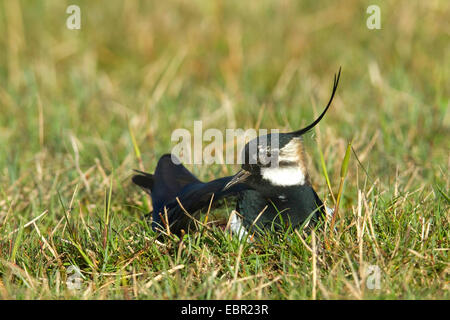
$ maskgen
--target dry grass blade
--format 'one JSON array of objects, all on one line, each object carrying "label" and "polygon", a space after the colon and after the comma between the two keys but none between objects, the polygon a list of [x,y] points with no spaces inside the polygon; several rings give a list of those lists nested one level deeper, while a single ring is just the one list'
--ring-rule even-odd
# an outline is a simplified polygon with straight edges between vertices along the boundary
[{"label": "dry grass blade", "polygon": [[160,274],[156,276],[145,284],[145,288],[150,288],[154,283],[159,281],[163,279],[166,276],[172,274],[178,270],[180,270],[184,268],[186,266],[182,265],[178,265],[168,270],[163,272]]},{"label": "dry grass blade", "polygon": [[49,212],[47,211],[49,210],[45,210],[45,211],[41,213],[41,214],[30,221],[26,223],[22,226],[10,232],[7,237],[9,237],[20,230],[29,226],[33,224],[42,217]]}]

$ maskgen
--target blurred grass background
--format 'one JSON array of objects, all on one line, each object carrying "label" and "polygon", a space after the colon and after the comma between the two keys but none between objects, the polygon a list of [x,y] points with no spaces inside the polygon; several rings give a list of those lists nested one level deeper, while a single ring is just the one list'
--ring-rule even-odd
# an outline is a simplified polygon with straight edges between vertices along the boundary
[{"label": "blurred grass background", "polygon": [[[396,254],[395,242],[404,236],[409,224],[417,233],[404,245],[425,258],[396,280],[396,268],[391,269],[394,285],[385,290],[357,294],[344,284],[348,275],[344,270],[327,288],[317,293],[321,298],[368,297],[438,298],[448,294],[448,242],[449,140],[450,118],[448,110],[450,58],[449,37],[449,3],[445,1],[225,1],[47,1],[4,1],[0,2],[0,241],[2,282],[0,286],[2,297],[59,297],[72,292],[56,293],[54,284],[42,291],[30,290],[25,284],[44,278],[53,283],[55,261],[32,226],[23,230],[30,237],[18,239],[11,232],[46,210],[47,214],[39,222],[40,233],[52,240],[49,245],[62,254],[61,264],[81,264],[79,253],[68,250],[58,236],[67,223],[61,203],[73,205],[73,224],[81,226],[79,214],[91,217],[93,225],[104,209],[107,190],[114,179],[111,208],[116,230],[131,224],[136,234],[146,229],[138,223],[149,206],[145,197],[130,181],[131,169],[140,167],[129,132],[134,133],[146,171],[153,171],[158,157],[171,150],[170,134],[177,128],[193,129],[193,120],[204,120],[203,128],[264,128],[295,129],[310,122],[322,109],[330,94],[333,74],[342,66],[343,72],[337,97],[318,130],[305,139],[314,183],[321,197],[331,201],[320,166],[318,146],[324,154],[333,189],[337,193],[340,168],[347,142],[354,138],[353,147],[370,178],[353,157],[341,205],[348,216],[358,205],[358,191],[368,192],[373,185],[384,206],[380,216],[387,233],[379,233],[385,245]],[[177,290],[170,278],[154,291],[133,290],[134,297],[164,297],[241,298],[242,292],[205,293],[201,284],[191,285],[201,293]],[[274,283],[255,293],[250,285],[248,298],[310,298],[310,291],[296,292],[298,284],[286,280],[285,292]],[[236,166],[187,166],[204,180],[235,172]],[[116,270],[114,263],[124,259],[126,247],[131,245],[131,253],[140,250],[139,244],[110,238],[118,247],[116,256],[102,265],[104,270]],[[66,29],[66,7],[75,3],[81,7],[81,30]],[[381,30],[368,30],[366,8],[373,3],[381,7]],[[139,256],[137,268],[150,277],[173,264],[149,264]],[[308,254],[302,252],[302,271],[298,271],[301,285],[308,280]],[[106,286],[105,292],[92,289],[86,297],[117,297],[117,292]],[[415,235],[423,240],[427,222],[435,239],[423,246]],[[393,264],[399,267],[416,255],[407,251]],[[84,235],[93,242],[91,260],[102,260],[96,253],[95,239]],[[415,271],[423,275],[422,280],[410,280]],[[102,287],[104,280],[95,278],[94,286]],[[24,269],[31,279],[18,277]],[[20,253],[12,255],[16,243]]]}]

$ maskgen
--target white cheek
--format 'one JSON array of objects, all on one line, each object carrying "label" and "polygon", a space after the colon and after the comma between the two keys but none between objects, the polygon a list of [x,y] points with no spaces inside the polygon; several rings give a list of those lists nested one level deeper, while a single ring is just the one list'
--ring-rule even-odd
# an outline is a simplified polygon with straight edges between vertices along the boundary
[{"label": "white cheek", "polygon": [[287,167],[285,168],[279,167],[275,168],[261,168],[261,174],[264,179],[270,181],[273,185],[282,186],[303,185],[305,182],[305,175],[303,171],[300,167]]}]

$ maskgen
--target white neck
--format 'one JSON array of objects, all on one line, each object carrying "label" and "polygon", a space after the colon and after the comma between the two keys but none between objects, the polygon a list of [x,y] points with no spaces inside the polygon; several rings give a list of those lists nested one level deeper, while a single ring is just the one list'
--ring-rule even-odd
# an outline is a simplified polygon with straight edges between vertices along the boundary
[{"label": "white neck", "polygon": [[271,182],[271,184],[278,186],[286,186],[301,185],[305,184],[306,178],[304,173],[301,167],[295,166],[291,166],[287,167],[277,167],[261,168],[261,172],[262,178],[266,180]]}]

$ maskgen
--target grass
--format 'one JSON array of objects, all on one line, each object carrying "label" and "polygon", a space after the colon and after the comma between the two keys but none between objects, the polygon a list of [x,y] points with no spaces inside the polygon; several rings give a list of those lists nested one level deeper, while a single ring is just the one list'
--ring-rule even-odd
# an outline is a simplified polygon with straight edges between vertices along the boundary
[{"label": "grass", "polygon": [[[2,1],[0,8],[0,298],[7,299],[449,299],[449,285],[449,98],[448,1],[343,1],[254,1],[114,1],[105,4],[89,1],[74,1],[81,7],[82,21],[81,30],[68,30],[65,26],[67,1]],[[204,120],[204,128],[262,128],[295,129],[310,122],[328,99],[334,74],[341,65],[343,69],[340,86],[332,108],[315,132],[305,137],[311,176],[319,195],[332,207],[336,198],[340,199],[336,233],[328,225],[307,235],[301,231],[268,235],[255,244],[231,238],[228,233],[215,228],[158,243],[143,216],[151,208],[148,198],[130,182],[133,167],[153,171],[159,157],[172,149],[171,132],[178,128],[193,129],[193,120]],[[203,181],[236,172],[236,165],[187,166]],[[381,7],[382,30],[366,29],[366,6],[377,3]],[[380,269],[380,289],[369,289],[367,279],[370,265]],[[80,289],[71,291],[66,283],[74,274],[70,266],[78,267],[83,277]],[[353,147],[341,186],[341,170],[349,140]],[[231,203],[225,209],[210,213],[208,223],[219,217],[227,217],[233,208]]]}]

